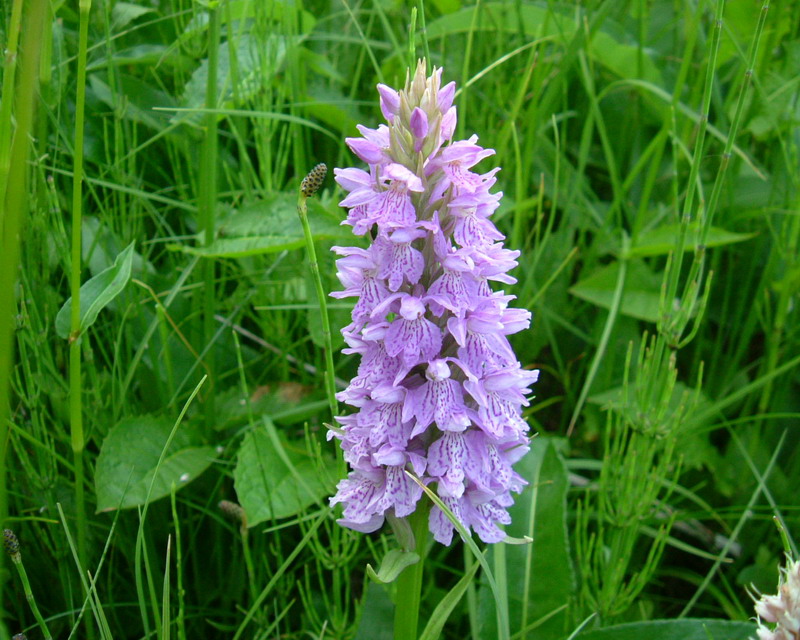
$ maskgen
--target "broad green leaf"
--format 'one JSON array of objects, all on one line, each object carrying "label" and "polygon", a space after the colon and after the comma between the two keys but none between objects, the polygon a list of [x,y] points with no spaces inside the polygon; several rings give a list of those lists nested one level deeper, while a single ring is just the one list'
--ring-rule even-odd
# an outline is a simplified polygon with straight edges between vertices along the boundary
[{"label": "broad green leaf", "polygon": [[[680,224],[659,227],[643,233],[638,237],[636,243],[630,250],[630,256],[637,257],[664,255],[675,250],[680,232]],[[756,233],[743,233],[731,232],[718,227],[711,227],[705,242],[704,247],[715,247],[745,241],[755,237]],[[698,225],[693,225],[688,229],[687,242],[687,250],[692,251],[697,250],[699,229]]]},{"label": "broad green leaf", "polygon": [[[132,241],[117,257],[113,265],[85,282],[80,289],[80,333],[84,331],[94,323],[100,311],[108,305],[124,288],[130,280],[132,259],[134,254],[134,244]],[[57,334],[62,338],[68,338],[70,334],[72,300],[71,296],[58,312],[55,323]]]},{"label": "broad green leaf", "polygon": [[[235,489],[240,502],[247,515],[248,526],[253,526],[268,520],[286,518],[295,515],[315,502],[323,499],[333,487],[328,487],[319,473],[314,461],[306,451],[289,444],[285,439],[276,435],[281,451],[276,448],[275,438],[271,437],[265,428],[257,428],[246,435],[238,451],[237,462],[233,472]],[[275,429],[270,422],[266,421],[267,428]]]},{"label": "broad green leaf", "polygon": [[579,634],[575,640],[640,640],[645,637],[649,640],[747,640],[755,636],[756,626],[753,622],[739,622],[714,619],[684,619],[680,620],[657,620],[617,625],[597,630],[587,631]]},{"label": "broad green leaf", "polygon": [[132,3],[119,1],[114,3],[112,11],[112,28],[116,30],[120,29],[139,17],[148,13],[155,12],[155,9]]},{"label": "broad green leaf", "polygon": [[[505,545],[506,577],[511,629],[522,629],[536,623],[536,638],[540,640],[560,640],[566,636],[567,620],[565,604],[572,598],[575,585],[568,539],[566,497],[569,486],[567,470],[552,438],[540,436],[531,442],[531,450],[514,468],[529,484],[508,511],[513,522],[505,528],[508,535],[518,537],[529,536],[534,542],[526,545]],[[480,603],[481,637],[496,637],[495,617],[488,588],[483,584],[479,593]]]},{"label": "broad green leaf", "polygon": [[214,449],[207,446],[196,446],[186,430],[180,426],[160,468],[156,469],[158,462],[173,426],[172,422],[166,419],[148,416],[126,418],[110,430],[103,442],[96,466],[95,485],[98,512],[122,508],[129,508],[145,504],[151,482],[155,479],[150,497],[151,502],[169,494],[173,484],[180,488],[198,477],[214,460]]},{"label": "broad green leaf", "polygon": [[[229,217],[220,229],[219,236],[208,247],[172,246],[190,254],[211,257],[235,258],[300,248],[306,244],[297,210],[297,195],[292,193],[274,193],[263,200],[245,205],[240,210]],[[331,238],[352,238],[348,228],[341,227],[333,216],[324,210],[317,200],[308,200],[308,218],[314,239]]]},{"label": "broad green leaf", "polygon": [[[620,312],[624,315],[643,320],[654,322],[658,320],[662,275],[653,273],[643,262],[633,261],[628,266]],[[569,289],[570,294],[606,309],[610,309],[613,300],[619,272],[619,263],[615,262],[602,268]]]},{"label": "broad green leaf", "polygon": [[369,577],[377,582],[384,583],[389,583],[393,582],[405,568],[413,565],[419,562],[420,558],[418,554],[414,552],[407,552],[396,549],[392,549],[385,555],[377,572],[375,572],[371,565],[367,564],[367,573]]}]

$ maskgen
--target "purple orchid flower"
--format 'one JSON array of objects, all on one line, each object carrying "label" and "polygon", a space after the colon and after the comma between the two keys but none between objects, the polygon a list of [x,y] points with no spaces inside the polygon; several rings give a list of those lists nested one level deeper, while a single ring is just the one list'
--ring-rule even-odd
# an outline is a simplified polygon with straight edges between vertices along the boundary
[{"label": "purple orchid flower", "polygon": [[[365,533],[380,529],[387,513],[401,519],[414,512],[424,492],[409,473],[434,490],[459,522],[490,544],[505,539],[501,526],[510,522],[507,509],[527,482],[511,468],[528,450],[529,428],[521,412],[539,372],[522,369],[506,336],[529,328],[530,312],[507,307],[514,297],[492,288],[492,283],[515,283],[508,271],[516,266],[519,252],[503,248],[504,237],[490,220],[503,194],[490,192],[499,169],[477,174],[472,168],[495,151],[478,146],[476,136],[453,142],[456,119],[454,82],[441,87],[441,68],[426,77],[424,62],[401,91],[379,84],[380,108],[388,123],[375,129],[358,126],[363,137],[346,139],[349,147],[369,168],[335,169],[336,180],[348,194],[340,204],[349,210],[345,223],[372,241],[368,248],[336,247],[338,276],[344,288],[331,296],[356,298],[351,324],[343,329],[347,350],[361,358],[356,377],[337,397],[357,411],[337,419],[341,428],[329,431],[329,438],[338,438],[352,472],[339,484],[330,504],[344,504],[340,524]],[[429,515],[429,528],[437,541],[450,545],[455,527],[445,513],[434,505]]]}]

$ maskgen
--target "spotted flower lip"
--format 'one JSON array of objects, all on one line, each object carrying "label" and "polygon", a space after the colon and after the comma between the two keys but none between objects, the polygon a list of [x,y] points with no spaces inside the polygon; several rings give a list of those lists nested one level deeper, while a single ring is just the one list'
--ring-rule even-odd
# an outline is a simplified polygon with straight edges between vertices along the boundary
[{"label": "spotted flower lip", "polygon": [[[344,223],[369,240],[369,247],[336,247],[337,275],[344,288],[331,296],[355,299],[350,324],[342,329],[348,352],[361,358],[355,378],[337,397],[355,411],[337,419],[340,427],[329,432],[329,439],[338,438],[351,472],[339,484],[330,505],[344,505],[339,524],[367,533],[380,529],[388,513],[399,519],[414,513],[424,492],[409,473],[436,492],[453,516],[485,542],[496,543],[506,537],[501,526],[511,522],[507,510],[526,482],[512,467],[528,450],[529,427],[521,414],[539,372],[523,369],[506,336],[528,329],[532,315],[524,309],[508,307],[515,297],[493,289],[494,283],[511,284],[517,281],[508,274],[521,254],[503,247],[504,237],[490,220],[503,194],[491,191],[499,168],[477,173],[475,166],[495,153],[478,145],[478,136],[453,141],[456,122],[455,83],[441,84],[442,70],[434,68],[429,76],[422,62],[400,91],[379,83],[380,110],[387,122],[374,129],[358,125],[361,137],[347,138],[347,145],[368,168],[335,168],[335,180],[347,193],[339,204],[349,210]],[[455,529],[447,514],[434,505],[429,514],[429,528],[437,542],[450,545]]]}]

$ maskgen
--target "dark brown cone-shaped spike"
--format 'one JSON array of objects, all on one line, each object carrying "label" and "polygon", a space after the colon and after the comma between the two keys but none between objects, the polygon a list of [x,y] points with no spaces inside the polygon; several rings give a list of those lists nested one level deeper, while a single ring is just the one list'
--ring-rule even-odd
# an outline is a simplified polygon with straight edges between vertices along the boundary
[{"label": "dark brown cone-shaped spike", "polygon": [[13,556],[19,553],[20,546],[19,541],[15,533],[9,529],[4,529],[3,534],[3,544],[5,549],[9,556]]},{"label": "dark brown cone-shaped spike", "polygon": [[322,184],[327,173],[327,167],[324,163],[320,163],[315,166],[301,182],[301,192],[306,197],[310,197],[318,191]]}]

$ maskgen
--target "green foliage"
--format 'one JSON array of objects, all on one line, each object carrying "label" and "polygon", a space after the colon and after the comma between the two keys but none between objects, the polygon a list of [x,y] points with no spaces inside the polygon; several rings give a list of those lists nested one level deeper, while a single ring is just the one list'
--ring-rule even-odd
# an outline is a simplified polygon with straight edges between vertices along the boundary
[{"label": "green foliage", "polygon": [[[548,437],[537,437],[532,443],[531,451],[516,468],[530,485],[529,492],[511,508],[512,524],[508,528],[509,535],[520,537],[526,536],[533,543],[508,547],[504,554],[505,575],[508,593],[508,605],[512,628],[527,633],[533,633],[542,640],[564,638],[568,633],[567,603],[575,596],[576,584],[570,552],[567,517],[568,473],[558,449],[558,442]],[[492,617],[486,615],[482,621],[481,633],[487,638],[496,635]],[[489,595],[486,589],[482,589],[480,595],[484,602],[484,611],[490,610]]]},{"label": "green foliage", "polygon": [[[299,182],[318,161],[335,168],[357,164],[343,139],[380,120],[375,83],[402,84],[408,64],[425,51],[460,88],[458,133],[496,149],[503,203],[493,218],[521,257],[509,293],[534,314],[533,329],[511,337],[523,366],[542,369],[526,418],[537,435],[518,471],[529,483],[512,510],[511,543],[486,549],[481,543],[426,548],[419,627],[427,638],[495,638],[507,629],[514,640],[744,638],[755,634],[748,584],[772,593],[783,546],[770,519],[776,514],[790,535],[800,529],[795,493],[800,477],[800,342],[797,299],[800,292],[799,6],[743,3],[462,1],[329,3],[240,0],[91,3],[86,64],[79,62],[78,4],[49,2],[42,38],[26,25],[36,0],[12,0],[0,12],[0,41],[6,51],[0,107],[1,312],[3,329],[0,376],[3,423],[0,498],[23,545],[30,592],[55,637],[296,638],[391,638],[399,541],[389,530],[364,536],[341,528],[327,502],[345,467],[325,435],[331,418],[323,326],[296,205]],[[324,292],[339,288],[329,246],[358,242],[341,223],[341,189],[328,177],[307,207]],[[71,350],[83,369],[69,384],[71,216],[80,211],[81,334]],[[2,638],[35,623],[13,573],[2,570]],[[356,372],[337,330],[349,321],[349,302],[330,305],[337,388]],[[78,74],[86,72],[83,191],[73,204]],[[69,402],[79,393],[84,432],[71,439]],[[72,561],[81,553],[66,532],[85,536],[84,567]],[[388,585],[369,581],[367,565],[380,566]],[[204,375],[209,376],[193,403],[186,402]],[[182,407],[188,412],[164,449]],[[219,510],[220,500],[244,509]]]},{"label": "green foliage", "polygon": [[[633,262],[628,267],[622,297],[620,313],[634,318],[656,323],[659,317],[661,276],[652,272],[648,266],[641,262]],[[575,296],[602,308],[611,309],[615,298],[620,275],[620,266],[617,261],[605,267],[601,267],[571,287],[570,292]]]},{"label": "green foliage", "polygon": [[752,623],[697,619],[695,620],[656,620],[647,622],[626,624],[608,627],[604,629],[581,633],[576,637],[582,640],[632,640],[645,637],[655,640],[748,640],[753,637],[754,627]]},{"label": "green foliage", "polygon": [[[132,242],[118,255],[113,264],[82,284],[80,300],[81,305],[80,320],[80,332],[82,333],[95,322],[100,312],[112,302],[122,291],[130,280],[132,263],[134,252],[134,243]],[[62,338],[67,339],[70,333],[70,320],[72,309],[72,299],[70,296],[56,316],[55,325],[57,334]]]},{"label": "green foliage", "polygon": [[97,510],[102,511],[140,506],[169,495],[173,488],[179,489],[196,479],[212,464],[214,457],[213,447],[197,446],[198,438],[185,428],[180,428],[166,451],[166,455],[159,466],[159,460],[173,426],[167,419],[148,416],[127,417],[111,429],[105,438],[97,460],[94,472]]},{"label": "green foliage", "polygon": [[[281,441],[273,425],[266,421],[265,427],[248,433],[239,449],[236,466],[233,472],[234,484],[238,498],[246,513],[248,526],[253,526],[266,521],[281,519],[296,515],[314,503],[321,501],[326,494],[330,492],[331,486],[325,477],[316,472],[315,462],[308,453]],[[329,464],[331,459],[326,456]]]}]

